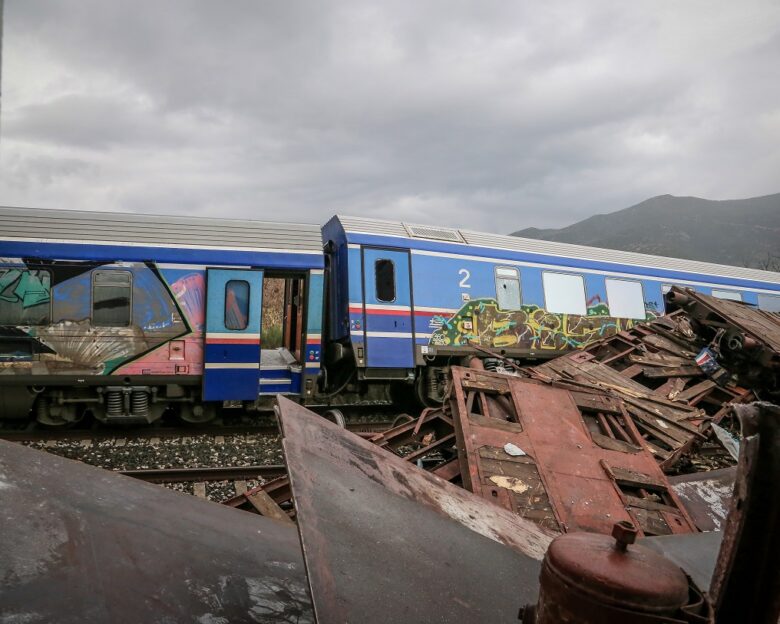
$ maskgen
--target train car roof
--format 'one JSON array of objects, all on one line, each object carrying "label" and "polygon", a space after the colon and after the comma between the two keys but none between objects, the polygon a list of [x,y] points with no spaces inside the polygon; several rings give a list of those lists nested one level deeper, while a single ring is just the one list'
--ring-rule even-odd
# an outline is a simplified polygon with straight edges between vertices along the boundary
[{"label": "train car roof", "polygon": [[0,239],[26,240],[36,242],[42,241],[122,244],[152,247],[224,248],[245,251],[284,251],[297,254],[323,254],[320,227],[312,224],[214,218],[155,215],[147,214],[8,207],[0,207]]},{"label": "train car roof", "polygon": [[424,225],[357,217],[337,215],[333,219],[339,222],[345,233],[348,242],[356,243],[381,244],[381,239],[407,239],[409,248],[448,252],[467,255],[474,254],[468,248],[508,251],[517,253],[557,258],[572,258],[588,262],[648,268],[761,282],[780,285],[780,273],[755,269],[638,253],[481,232],[435,225]]}]

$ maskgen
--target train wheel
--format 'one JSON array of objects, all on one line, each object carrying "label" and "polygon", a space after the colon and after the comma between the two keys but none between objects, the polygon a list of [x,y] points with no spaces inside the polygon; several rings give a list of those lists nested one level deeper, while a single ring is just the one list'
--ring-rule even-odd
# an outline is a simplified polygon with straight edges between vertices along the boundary
[{"label": "train wheel", "polygon": [[216,406],[212,404],[207,403],[205,404],[182,404],[179,408],[179,418],[185,422],[192,424],[202,424],[212,421],[216,416]]},{"label": "train wheel", "polygon": [[346,428],[346,423],[345,418],[341,410],[337,409],[329,409],[322,414],[323,417],[328,420],[335,423],[337,425],[342,428]]}]

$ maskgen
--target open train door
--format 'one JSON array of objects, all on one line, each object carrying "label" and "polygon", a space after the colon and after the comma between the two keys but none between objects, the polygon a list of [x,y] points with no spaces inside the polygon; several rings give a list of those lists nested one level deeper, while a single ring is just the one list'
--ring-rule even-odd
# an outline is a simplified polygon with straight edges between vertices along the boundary
[{"label": "open train door", "polygon": [[263,270],[207,269],[206,329],[204,351],[203,400],[210,401],[239,400],[255,400],[258,396],[261,352],[260,343],[262,306]]}]

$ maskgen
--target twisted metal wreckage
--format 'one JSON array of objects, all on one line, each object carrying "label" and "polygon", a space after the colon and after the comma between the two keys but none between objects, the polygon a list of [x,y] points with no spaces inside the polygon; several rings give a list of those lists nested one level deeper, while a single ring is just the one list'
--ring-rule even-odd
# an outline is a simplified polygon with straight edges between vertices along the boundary
[{"label": "twisted metal wreckage", "polygon": [[[453,367],[446,403],[367,441],[280,396],[277,406],[288,473],[220,506],[12,444],[0,443],[0,495],[4,501],[0,533],[0,614],[2,621],[115,622],[514,622],[777,622],[780,611],[780,408],[766,401],[777,397],[780,360],[780,316],[675,288],[668,297],[678,311],[542,365],[522,367],[496,353],[470,368]],[[737,467],[677,475],[710,440],[712,430],[736,415],[742,425]],[[252,509],[253,515],[228,506]]]}]

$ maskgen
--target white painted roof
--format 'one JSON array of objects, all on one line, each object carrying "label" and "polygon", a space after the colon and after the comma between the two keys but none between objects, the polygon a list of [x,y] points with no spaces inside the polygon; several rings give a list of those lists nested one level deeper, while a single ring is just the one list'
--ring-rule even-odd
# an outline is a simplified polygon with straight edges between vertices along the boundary
[{"label": "white painted roof", "polygon": [[[347,233],[397,237],[412,240],[434,240],[442,243],[537,254],[556,257],[570,257],[588,261],[613,263],[622,265],[654,268],[739,279],[752,280],[780,285],[780,273],[697,261],[548,241],[438,226],[409,224],[397,221],[390,221],[339,215],[338,219]],[[430,235],[414,236],[410,234],[417,228],[425,228]],[[431,230],[442,230],[442,238],[433,238]],[[455,243],[455,236],[461,238],[463,242]],[[464,248],[464,255],[469,252]]]}]

